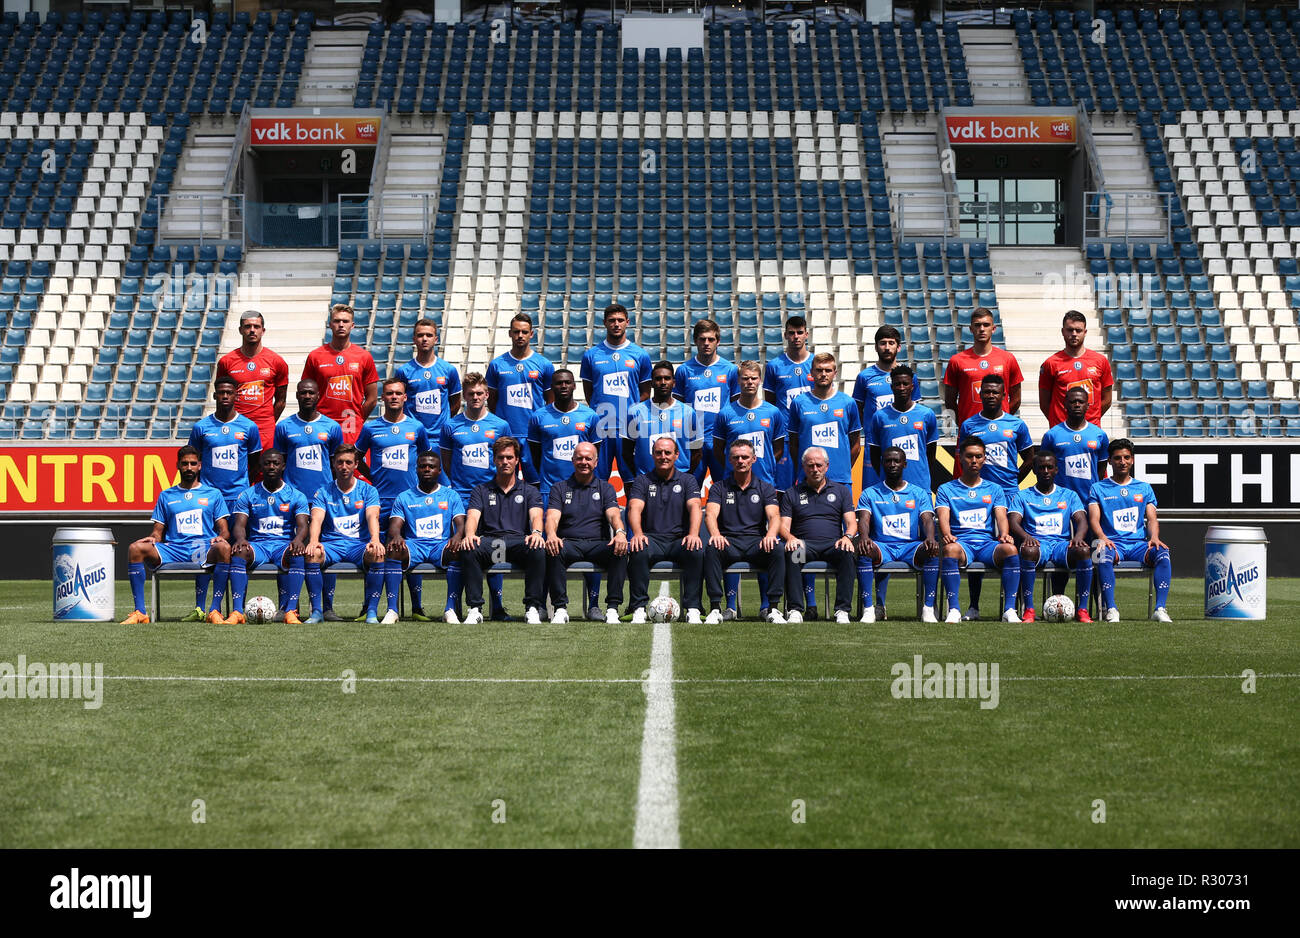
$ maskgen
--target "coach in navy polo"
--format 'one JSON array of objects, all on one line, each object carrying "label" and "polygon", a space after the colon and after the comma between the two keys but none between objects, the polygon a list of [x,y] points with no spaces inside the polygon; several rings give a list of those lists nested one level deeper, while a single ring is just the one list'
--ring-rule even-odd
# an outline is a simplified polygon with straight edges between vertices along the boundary
[{"label": "coach in navy polo", "polygon": [[786,569],[787,621],[794,623],[802,622],[805,599],[802,584],[803,565],[809,561],[820,560],[828,563],[836,577],[835,615],[837,623],[848,624],[854,578],[857,525],[851,491],[848,486],[825,478],[829,462],[825,449],[816,446],[806,449],[802,461],[805,480],[783,492],[781,497],[782,535],[788,555]]},{"label": "coach in navy polo", "polygon": [[704,551],[702,541],[694,532],[699,531],[702,515],[698,486],[693,475],[677,470],[678,445],[671,437],[660,437],[652,446],[653,470],[637,477],[628,490],[628,521],[632,536],[630,543],[629,570],[633,623],[645,623],[650,571],[653,564],[660,561],[675,561],[682,571],[682,597],[688,623],[700,624],[701,584]]},{"label": "coach in navy polo", "polygon": [[705,523],[709,536],[705,551],[704,569],[708,595],[713,608],[705,622],[712,624],[723,622],[723,569],[736,562],[750,562],[766,573],[768,589],[766,604],[769,609],[768,622],[785,623],[779,609],[782,596],[785,560],[779,537],[781,523],[778,493],[771,484],[756,477],[753,471],[755,449],[751,439],[739,438],[732,442],[728,454],[731,473],[726,479],[712,483],[705,512]]},{"label": "coach in navy polo", "polygon": [[628,541],[615,491],[607,480],[594,477],[599,453],[591,442],[577,443],[572,459],[573,473],[568,479],[556,482],[551,486],[545,520],[547,564],[547,588],[555,610],[550,622],[561,624],[569,621],[567,610],[567,566],[577,560],[592,561],[598,570],[608,570],[606,623],[619,623],[618,607],[623,603],[623,585],[626,578]]},{"label": "coach in navy polo", "polygon": [[499,548],[504,548],[505,560],[524,569],[526,620],[529,624],[540,624],[545,562],[541,497],[536,488],[522,480],[517,471],[520,462],[521,446],[513,437],[505,436],[495,440],[493,452],[496,475],[489,481],[475,486],[470,493],[461,555],[466,601],[470,608],[464,620],[465,624],[482,623],[482,587],[483,567],[492,565]]}]

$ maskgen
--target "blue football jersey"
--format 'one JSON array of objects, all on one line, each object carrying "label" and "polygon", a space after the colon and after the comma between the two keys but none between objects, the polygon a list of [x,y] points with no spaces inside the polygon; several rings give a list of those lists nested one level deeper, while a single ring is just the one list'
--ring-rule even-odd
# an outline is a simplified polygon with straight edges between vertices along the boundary
[{"label": "blue football jersey", "polygon": [[1027,533],[1037,539],[1054,539],[1069,540],[1073,534],[1072,519],[1075,512],[1085,512],[1083,504],[1077,495],[1070,489],[1055,485],[1047,494],[1034,487],[1022,490],[1009,500],[1008,511],[1022,514],[1022,526]]},{"label": "blue football jersey", "polygon": [[402,533],[403,538],[446,542],[454,531],[453,518],[466,515],[465,506],[459,495],[451,487],[439,485],[432,492],[426,493],[417,487],[407,490],[396,497],[389,517],[403,520]]},{"label": "blue football jersey", "polygon": [[778,440],[784,441],[787,429],[785,418],[781,410],[774,405],[762,400],[755,408],[745,408],[736,400],[722,407],[714,426],[714,437],[724,440],[724,478],[729,478],[732,474],[729,458],[729,447],[737,439],[746,439],[754,444],[755,458],[752,469],[754,477],[774,485],[775,465],[774,443]]},{"label": "blue football jersey", "polygon": [[206,541],[217,536],[216,521],[229,516],[227,503],[219,489],[201,482],[190,490],[177,485],[161,493],[152,515],[152,520],[165,525],[164,541],[187,541],[200,538]]},{"label": "blue football jersey", "polygon": [[312,493],[332,480],[330,461],[332,452],[344,442],[341,424],[320,413],[313,421],[303,421],[297,413],[281,420],[276,425],[273,448],[285,454],[286,460],[285,479],[302,493]]},{"label": "blue football jersey", "polygon": [[629,340],[617,349],[611,348],[605,340],[585,351],[580,366],[580,380],[592,383],[592,395],[587,404],[597,412],[600,421],[619,431],[624,429],[629,408],[640,400],[640,384],[650,381],[652,364],[649,353]]},{"label": "blue football jersey", "polygon": [[851,434],[862,431],[856,403],[848,395],[837,391],[825,401],[810,393],[797,395],[791,403],[788,424],[788,433],[795,434],[798,441],[798,451],[789,455],[800,464],[796,479],[803,479],[802,458],[807,449],[814,446],[825,448],[829,459],[827,479],[852,486]]},{"label": "blue football jersey", "polygon": [[444,460],[444,472],[463,501],[467,501],[470,493],[475,486],[492,479],[495,475],[492,449],[496,440],[510,434],[508,423],[487,411],[478,420],[472,420],[463,412],[447,422],[442,428],[439,447],[449,453],[449,458]]},{"label": "blue football jersey", "polygon": [[310,505],[305,495],[286,481],[274,492],[267,490],[262,482],[245,489],[235,501],[231,514],[247,516],[246,536],[249,541],[258,540],[291,539],[296,535],[296,516],[301,515],[310,516]]},{"label": "blue football jersey", "polygon": [[[523,444],[526,440],[532,414],[545,405],[545,394],[550,390],[554,369],[553,363],[543,355],[535,351],[523,360],[516,359],[511,351],[507,351],[493,360],[486,369],[485,378],[489,387],[497,393],[496,415],[502,417],[510,427],[511,434]],[[523,455],[527,481],[536,481],[536,473],[525,445]]]},{"label": "blue football jersey", "polygon": [[337,481],[332,480],[329,484],[318,489],[311,499],[311,510],[323,509],[325,513],[320,538],[322,543],[355,542],[368,543],[370,535],[365,516],[368,508],[380,506],[377,490],[363,479],[354,477],[352,489],[347,494],[340,490]]},{"label": "blue football jersey", "polygon": [[399,494],[418,484],[416,465],[418,455],[433,449],[426,430],[420,421],[407,415],[397,422],[389,422],[383,415],[366,420],[355,444],[363,459],[368,457],[369,475],[378,492],[383,506],[387,508]]},{"label": "blue football jersey", "polygon": [[939,487],[937,497],[937,507],[946,507],[950,509],[949,529],[959,540],[995,538],[997,534],[994,509],[999,506],[1007,508],[1007,498],[1003,487],[983,478],[977,487],[969,487],[958,478]]},{"label": "blue football jersey", "polygon": [[1088,504],[1099,503],[1101,527],[1104,534],[1118,545],[1130,546],[1145,542],[1149,539],[1145,517],[1145,505],[1157,505],[1156,496],[1151,486],[1144,482],[1132,479],[1122,485],[1109,477],[1093,485],[1089,493]]},{"label": "blue football jersey", "polygon": [[1082,501],[1086,501],[1092,486],[1100,480],[1099,468],[1101,461],[1107,458],[1109,439],[1104,430],[1088,422],[1078,431],[1070,429],[1067,424],[1061,423],[1049,429],[1043,436],[1040,448],[1041,452],[1051,452],[1057,460],[1056,484],[1072,490]]},{"label": "blue football jersey", "polygon": [[661,437],[670,437],[678,443],[677,470],[683,472],[690,471],[691,451],[702,447],[705,439],[699,419],[691,407],[675,399],[668,407],[661,407],[651,401],[644,401],[633,405],[629,411],[626,437],[635,441],[634,459],[637,475],[652,471],[654,467],[651,451],[654,442]]},{"label": "blue football jersey", "polygon": [[[791,401],[798,396],[812,390],[811,365],[812,353],[801,362],[793,362],[784,351],[778,356],[766,362],[764,373],[763,387],[765,392],[771,392],[775,397],[775,404],[786,418],[788,426]],[[790,454],[793,458],[797,458],[797,454]]]},{"label": "blue football jersey", "polygon": [[541,449],[541,464],[538,468],[539,490],[545,503],[552,485],[569,477],[573,472],[572,458],[577,444],[583,442],[598,443],[596,411],[586,405],[575,402],[575,407],[569,411],[559,411],[554,404],[543,406],[530,417],[527,439],[531,443],[538,443]]},{"label": "blue football jersey", "polygon": [[[908,411],[900,412],[890,403],[874,413],[868,426],[867,441],[869,446],[877,447],[881,450],[894,446],[901,448],[908,458],[903,471],[903,479],[928,492],[933,488],[929,461],[928,448],[931,443],[937,443],[939,436],[936,417],[929,407],[913,404]],[[869,469],[871,477],[877,477],[868,460],[864,462],[864,486]]]},{"label": "blue football jersey", "polygon": [[857,511],[870,511],[871,517],[870,537],[875,541],[904,543],[924,540],[924,530],[921,523],[921,516],[926,513],[934,514],[933,498],[929,491],[905,480],[902,489],[895,491],[883,482],[863,490],[857,505]]},{"label": "blue football jersey", "polygon": [[[890,382],[889,372],[880,369],[877,364],[873,363],[864,368],[858,375],[851,395],[861,408],[863,425],[867,426],[875,412],[894,403],[894,396]],[[920,381],[914,377],[912,396],[913,402],[921,399]]]},{"label": "blue football jersey", "polygon": [[736,365],[718,356],[710,365],[700,364],[698,357],[693,357],[677,367],[674,376],[673,396],[691,407],[699,417],[705,440],[711,442],[715,421],[722,408],[740,394],[739,373]]},{"label": "blue football jersey", "polygon": [[201,481],[220,490],[229,504],[249,485],[249,456],[261,450],[262,444],[257,426],[249,418],[236,414],[232,420],[222,423],[213,413],[195,423],[189,437],[188,444],[197,448],[201,455]]},{"label": "blue football jersey", "polygon": [[406,413],[416,418],[424,425],[432,440],[437,441],[442,427],[449,417],[450,397],[461,393],[461,382],[458,370],[452,365],[436,357],[428,366],[422,365],[414,358],[396,369],[396,375],[407,381],[407,400],[405,406]]},{"label": "blue football jersey", "polygon": [[1009,496],[1019,490],[1018,453],[1033,446],[1032,438],[1025,422],[1017,416],[1007,413],[1003,413],[991,420],[977,413],[961,424],[958,434],[958,441],[974,436],[984,441],[986,459],[981,475],[983,479],[1000,484]]}]

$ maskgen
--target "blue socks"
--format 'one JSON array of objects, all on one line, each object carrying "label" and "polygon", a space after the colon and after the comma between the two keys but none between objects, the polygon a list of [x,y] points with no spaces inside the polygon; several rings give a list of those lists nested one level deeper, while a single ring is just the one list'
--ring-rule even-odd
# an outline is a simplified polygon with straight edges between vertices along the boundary
[{"label": "blue socks", "polygon": [[959,596],[960,582],[960,572],[959,563],[956,558],[943,557],[941,563],[941,571],[949,609],[961,609]]},{"label": "blue socks", "polygon": [[212,601],[210,611],[220,611],[223,605],[225,592],[230,576],[230,566],[228,562],[215,564],[213,572]]},{"label": "blue socks", "polygon": [[493,617],[497,617],[504,609],[503,596],[504,574],[490,574],[487,578],[490,594],[490,602]]},{"label": "blue socks", "polygon": [[922,570],[922,581],[924,598],[923,605],[930,608],[935,606],[940,567],[940,561],[938,557],[925,560]]},{"label": "blue socks", "polygon": [[[423,611],[422,589],[423,583],[423,577],[420,575],[407,575],[406,580],[411,595],[413,611]],[[398,609],[397,602],[390,592],[390,602],[391,608]]]},{"label": "blue socks", "polygon": [[1097,571],[1101,583],[1102,603],[1102,613],[1115,606],[1114,593],[1115,589],[1114,556],[1112,551],[1103,548]]},{"label": "blue socks", "polygon": [[280,578],[283,584],[283,591],[282,608],[287,611],[292,610],[297,611],[305,575],[304,558],[300,556],[290,557],[290,567],[287,573],[283,574]]},{"label": "blue socks", "polygon": [[244,604],[248,581],[248,568],[242,558],[235,558],[229,566],[229,583],[232,612],[242,613],[244,609]]},{"label": "blue socks", "polygon": [[1076,568],[1076,608],[1087,610],[1089,602],[1093,577],[1093,564],[1090,555]]},{"label": "blue socks", "polygon": [[816,574],[803,574],[803,582],[806,612],[811,616],[816,614],[817,605],[816,600]]},{"label": "blue socks", "polygon": [[200,609],[206,609],[208,588],[212,578],[212,573],[206,570],[197,574],[195,580],[195,606]]},{"label": "blue socks", "polygon": [[132,562],[128,564],[128,575],[136,611],[143,614],[145,610],[144,588],[146,575],[145,564]]},{"label": "blue socks", "polygon": [[461,565],[457,562],[453,562],[446,568],[447,596],[444,611],[452,609],[459,610],[463,578]]},{"label": "blue socks", "polygon": [[1004,612],[1015,609],[1017,593],[1020,583],[1021,572],[1019,559],[1018,555],[1012,555],[1004,560],[1001,570],[1001,582],[1004,595]]},{"label": "blue socks", "polygon": [[1019,580],[1020,593],[1024,609],[1029,610],[1035,609],[1034,600],[1034,593],[1037,565],[1027,563],[1020,565]]},{"label": "blue socks", "polygon": [[[737,598],[740,582],[740,573],[726,572],[724,577],[725,585],[725,607],[734,611],[738,609]],[[762,595],[766,596],[765,590]]]},{"label": "blue socks", "polygon": [[311,562],[305,562],[305,580],[309,595],[312,614],[319,614],[322,610],[322,589],[324,577],[319,563]]},{"label": "blue socks", "polygon": [[584,614],[587,609],[594,607],[599,608],[599,595],[603,577],[598,573],[584,575],[584,583],[586,591],[586,603],[584,607]]},{"label": "blue socks", "polygon": [[[324,608],[333,609],[334,600],[337,581],[337,575],[326,573],[321,573],[324,593]],[[313,605],[313,611],[317,611],[317,607]]]},{"label": "blue socks", "polygon": [[857,577],[864,610],[874,605],[873,599],[874,579],[874,564],[869,556],[859,556],[857,563]]},{"label": "blue socks", "polygon": [[402,561],[388,559],[382,566],[389,609],[395,611],[399,608],[399,604],[402,580]]},{"label": "blue socks", "polygon": [[378,604],[384,585],[385,564],[373,564],[365,569],[365,584],[367,608],[367,615],[377,615]]},{"label": "blue socks", "polygon": [[887,592],[890,576],[886,574],[880,576],[876,590],[880,605],[884,606],[886,602]]},{"label": "blue socks", "polygon": [[1157,608],[1165,607],[1171,586],[1172,572],[1170,554],[1167,548],[1158,548],[1155,553],[1154,566],[1155,591],[1156,595],[1155,604]]}]

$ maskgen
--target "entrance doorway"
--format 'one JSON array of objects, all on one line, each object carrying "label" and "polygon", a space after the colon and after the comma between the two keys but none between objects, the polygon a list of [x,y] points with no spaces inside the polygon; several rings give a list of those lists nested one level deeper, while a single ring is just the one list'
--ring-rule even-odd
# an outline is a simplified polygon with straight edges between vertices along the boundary
[{"label": "entrance doorway", "polygon": [[957,178],[957,190],[960,207],[961,238],[987,239],[989,245],[1039,245],[1048,246],[1065,244],[1064,206],[1061,201],[1061,180],[1057,178],[1019,178],[996,176]]}]

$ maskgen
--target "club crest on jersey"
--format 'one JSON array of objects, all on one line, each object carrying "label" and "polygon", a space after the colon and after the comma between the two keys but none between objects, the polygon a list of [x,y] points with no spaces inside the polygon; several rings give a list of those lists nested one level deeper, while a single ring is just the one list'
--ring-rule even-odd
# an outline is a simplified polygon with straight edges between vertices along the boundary
[{"label": "club crest on jersey", "polygon": [[251,361],[246,364],[246,370],[251,372],[256,370],[256,364]]},{"label": "club crest on jersey", "polygon": [[803,372],[802,367],[796,367],[794,370],[794,376],[798,377],[802,376]]},{"label": "club crest on jersey", "polygon": [[1073,364],[1073,368],[1077,371],[1082,370],[1082,362],[1076,360]]},{"label": "club crest on jersey", "polygon": [[345,360],[343,356],[339,355],[341,356],[336,356],[335,362],[340,365],[344,363]]},{"label": "club crest on jersey", "polygon": [[[1074,434],[1072,438],[1074,443],[1078,443],[1082,441],[1081,434]],[[1090,441],[1090,446],[1096,445]]]},{"label": "club crest on jersey", "polygon": [[905,426],[908,422],[906,417],[902,415],[899,419],[900,426]]},{"label": "club crest on jersey", "polygon": [[705,369],[703,373],[703,377],[708,378],[712,376],[712,372],[711,369]]},{"label": "club crest on jersey", "polygon": [[900,501],[900,496],[896,493],[892,495],[892,502],[897,503]]},{"label": "club crest on jersey", "polygon": [[184,495],[184,500],[190,500],[193,498],[193,494],[188,492]]},{"label": "club crest on jersey", "polygon": [[433,499],[431,498],[426,497],[425,502],[426,505],[430,505],[433,503]]},{"label": "club crest on jersey", "polygon": [[746,415],[746,421],[752,421],[756,419],[753,412],[748,412]]},{"label": "club crest on jersey", "polygon": [[472,432],[479,432],[480,428],[478,424],[476,423],[471,426]]},{"label": "club crest on jersey", "polygon": [[566,416],[561,417],[561,423],[564,425],[568,425],[570,422],[570,417]]},{"label": "club crest on jersey", "polygon": [[828,412],[829,406],[825,403],[821,403],[818,410],[822,413]]},{"label": "club crest on jersey", "polygon": [[987,428],[987,432],[996,432],[998,429],[998,425],[995,423],[990,423]]},{"label": "club crest on jersey", "polygon": [[977,366],[982,370],[987,370],[989,366],[988,360],[981,360]]},{"label": "club crest on jersey", "polygon": [[426,380],[430,378],[432,373],[427,370],[423,372],[423,376]]},{"label": "club crest on jersey", "polygon": [[229,427],[225,426],[224,425],[221,429],[221,433],[224,435],[229,433]]},{"label": "club crest on jersey", "polygon": [[515,366],[515,370],[520,373],[524,372],[525,366],[523,363],[517,363]]}]

